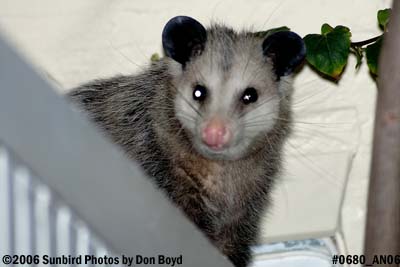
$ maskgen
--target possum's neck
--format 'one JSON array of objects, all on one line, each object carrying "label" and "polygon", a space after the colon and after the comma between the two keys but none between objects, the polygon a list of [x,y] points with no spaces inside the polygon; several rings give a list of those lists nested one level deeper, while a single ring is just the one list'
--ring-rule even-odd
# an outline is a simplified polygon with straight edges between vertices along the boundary
[{"label": "possum's neck", "polygon": [[251,199],[254,193],[258,193],[259,188],[265,188],[265,168],[263,152],[261,151],[243,159],[232,161],[213,160],[204,157],[195,151],[182,148],[178,150],[170,150],[172,161],[172,166],[174,174],[185,184],[187,183],[197,189],[205,195],[217,205],[221,205],[220,209],[227,206],[232,206],[232,202],[236,202],[233,206],[237,207],[242,205]]}]

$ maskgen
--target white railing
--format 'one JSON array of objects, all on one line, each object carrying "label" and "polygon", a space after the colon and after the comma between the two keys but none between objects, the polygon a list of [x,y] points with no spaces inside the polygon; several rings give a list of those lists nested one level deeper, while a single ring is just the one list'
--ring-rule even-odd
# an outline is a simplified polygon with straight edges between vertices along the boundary
[{"label": "white railing", "polygon": [[182,254],[182,266],[210,266],[227,267],[231,265],[161,192],[156,189],[150,181],[136,165],[124,157],[122,152],[107,140],[87,121],[79,114],[73,111],[63,97],[58,95],[26,64],[0,38],[0,256],[19,254],[77,255],[96,254],[101,255],[108,252],[102,247],[108,247],[119,256],[124,255],[128,257],[163,255],[167,257],[178,257]]}]

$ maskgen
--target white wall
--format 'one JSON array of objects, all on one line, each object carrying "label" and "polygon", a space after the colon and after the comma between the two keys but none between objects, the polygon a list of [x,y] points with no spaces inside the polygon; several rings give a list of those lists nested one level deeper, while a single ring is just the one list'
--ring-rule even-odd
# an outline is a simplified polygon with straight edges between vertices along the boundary
[{"label": "white wall", "polygon": [[[39,69],[49,80],[58,85],[61,92],[90,79],[110,76],[119,73],[128,74],[136,71],[147,63],[152,53],[161,52],[160,33],[166,21],[173,16],[181,14],[193,16],[205,24],[215,21],[223,22],[238,29],[245,27],[260,30],[285,25],[302,35],[319,32],[321,24],[327,22],[333,25],[342,24],[351,28],[354,40],[364,40],[380,33],[376,23],[376,11],[390,6],[391,0],[366,1],[362,0],[310,0],[305,2],[293,0],[238,0],[202,1],[112,0],[31,0],[0,0],[0,29]],[[294,102],[296,131],[287,144],[285,172],[275,192],[275,205],[266,217],[262,241],[280,240],[332,234],[340,223],[350,254],[360,253],[362,245],[367,183],[371,144],[371,133],[376,91],[375,84],[368,74],[366,63],[358,71],[354,70],[355,60],[352,56],[341,81],[337,84],[321,79],[306,66],[297,78]]]}]

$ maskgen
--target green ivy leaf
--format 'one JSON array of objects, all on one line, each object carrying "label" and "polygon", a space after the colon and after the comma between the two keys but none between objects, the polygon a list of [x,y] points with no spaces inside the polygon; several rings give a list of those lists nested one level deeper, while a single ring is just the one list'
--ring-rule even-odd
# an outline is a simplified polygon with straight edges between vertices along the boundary
[{"label": "green ivy leaf", "polygon": [[328,24],[326,23],[322,25],[321,30],[322,35],[325,35],[333,31],[335,29]]},{"label": "green ivy leaf", "polygon": [[367,64],[371,73],[376,76],[377,76],[378,72],[378,61],[382,44],[383,36],[381,36],[377,41],[372,44],[367,46],[366,49],[366,54]]},{"label": "green ivy leaf", "polygon": [[150,61],[152,62],[156,62],[160,60],[160,57],[158,53],[153,53],[151,56]]},{"label": "green ivy leaf", "polygon": [[377,14],[377,17],[379,25],[385,32],[386,30],[387,24],[388,24],[391,12],[391,10],[390,8],[388,9],[379,10]]},{"label": "green ivy leaf", "polygon": [[290,31],[290,28],[289,28],[285,26],[281,26],[283,27],[279,27],[271,29],[264,31],[255,32],[254,35],[255,37],[264,38],[265,38],[270,35],[276,32],[285,31]]},{"label": "green ivy leaf", "polygon": [[350,40],[351,34],[349,28],[342,26],[337,26],[334,28],[327,24],[321,26],[321,34],[309,34],[304,37],[304,39],[307,51],[306,59],[316,70],[337,80],[340,76],[347,62],[350,51]]}]

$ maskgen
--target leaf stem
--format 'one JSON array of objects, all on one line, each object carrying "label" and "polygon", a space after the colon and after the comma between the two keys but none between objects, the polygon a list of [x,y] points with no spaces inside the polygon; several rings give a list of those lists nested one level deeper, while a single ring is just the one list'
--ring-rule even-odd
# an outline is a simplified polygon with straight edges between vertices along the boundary
[{"label": "leaf stem", "polygon": [[356,42],[351,42],[351,47],[361,47],[366,45],[369,44],[376,42],[382,35],[378,36],[362,41]]}]

